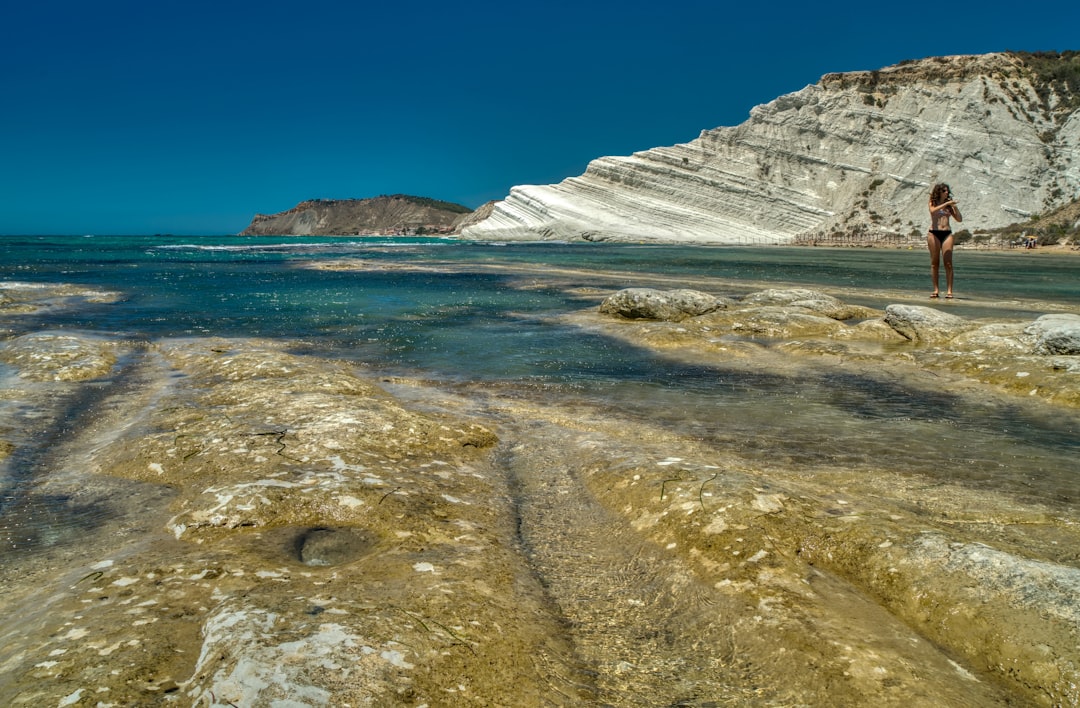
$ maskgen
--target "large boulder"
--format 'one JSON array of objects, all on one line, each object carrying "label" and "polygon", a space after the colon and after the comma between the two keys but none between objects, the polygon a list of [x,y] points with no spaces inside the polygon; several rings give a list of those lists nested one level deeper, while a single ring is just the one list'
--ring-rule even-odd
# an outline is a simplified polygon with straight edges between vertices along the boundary
[{"label": "large boulder", "polygon": [[749,294],[741,300],[744,305],[769,306],[802,307],[816,314],[838,320],[846,320],[871,317],[880,314],[880,311],[875,311],[868,308],[848,304],[828,294],[813,289],[792,288],[794,289],[770,289]]},{"label": "large boulder", "polygon": [[758,338],[779,339],[833,337],[846,337],[849,333],[849,328],[844,323],[797,306],[761,306],[731,309],[712,313],[703,317],[698,321],[721,332],[726,331],[737,336]]},{"label": "large boulder", "polygon": [[1080,355],[1080,315],[1070,314],[1049,314],[1039,318],[1025,329],[1024,333],[1035,338],[1034,352],[1038,354],[1053,355]]},{"label": "large boulder", "polygon": [[885,321],[895,330],[911,341],[923,343],[947,341],[973,328],[972,324],[962,318],[929,307],[894,304],[886,307]]},{"label": "large boulder", "polygon": [[981,351],[991,353],[1014,355],[1021,355],[1030,354],[1032,348],[1030,336],[1025,331],[1027,326],[1023,323],[990,323],[965,332],[954,338],[949,344],[950,349],[956,351]]},{"label": "large boulder", "polygon": [[728,301],[699,291],[687,289],[664,291],[648,288],[629,288],[617,292],[605,299],[600,307],[600,313],[615,315],[630,319],[644,319],[670,321],[680,321],[689,317],[699,316],[726,307]]}]

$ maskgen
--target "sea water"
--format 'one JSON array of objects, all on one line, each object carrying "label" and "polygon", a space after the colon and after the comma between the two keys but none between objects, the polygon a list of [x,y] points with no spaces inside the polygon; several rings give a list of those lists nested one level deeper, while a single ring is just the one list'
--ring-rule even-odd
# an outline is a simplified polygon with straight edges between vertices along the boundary
[{"label": "sea water", "polygon": [[[521,336],[522,325],[545,313],[582,306],[571,288],[648,285],[652,277],[674,284],[707,281],[734,294],[767,287],[818,287],[870,305],[921,297],[930,290],[926,254],[921,251],[794,248],[722,248],[604,244],[529,243],[510,245],[465,243],[434,239],[405,241],[373,238],[88,237],[1,237],[0,278],[9,281],[68,283],[121,291],[122,303],[24,320],[23,329],[46,327],[97,329],[132,336],[155,337],[203,334],[303,338],[323,341],[331,347],[377,339],[396,341],[385,354],[392,361],[394,348],[416,352],[412,364],[433,365],[442,346],[468,346],[478,326],[492,328],[500,335]],[[971,252],[958,255],[958,301],[950,304],[954,313],[971,317],[990,313],[1020,318],[1041,313],[1050,302],[1080,309],[1080,288],[1075,287],[1080,258],[1047,256],[1026,259],[1022,253]],[[363,272],[306,269],[304,264],[329,261],[370,263]],[[506,285],[522,269],[535,271],[537,286],[527,289]],[[498,375],[499,363],[476,370],[469,355],[470,376]],[[422,353],[429,339],[438,340],[430,361]],[[454,369],[453,357],[438,363]]]},{"label": "sea water", "polygon": [[[691,287],[734,296],[769,287],[820,288],[850,303],[881,307],[889,303],[928,304],[928,257],[920,250],[710,247],[547,243],[491,244],[422,239],[279,237],[4,237],[0,260],[0,281],[76,284],[120,293],[119,301],[55,309],[7,320],[10,335],[46,329],[87,331],[135,339],[200,336],[273,338],[287,341],[296,352],[349,359],[377,371],[401,373],[446,382],[496,382],[554,396],[578,396],[729,447],[764,460],[857,465],[886,457],[897,472],[968,479],[1071,507],[1080,497],[1080,478],[1073,463],[1080,444],[1076,416],[1070,412],[1045,413],[991,398],[977,406],[946,391],[905,387],[890,380],[803,371],[756,371],[683,363],[559,323],[558,314],[595,307],[598,295],[632,286]],[[1080,258],[1016,252],[959,252],[957,259],[957,301],[937,303],[962,316],[1028,321],[1045,312],[1080,311]]]}]

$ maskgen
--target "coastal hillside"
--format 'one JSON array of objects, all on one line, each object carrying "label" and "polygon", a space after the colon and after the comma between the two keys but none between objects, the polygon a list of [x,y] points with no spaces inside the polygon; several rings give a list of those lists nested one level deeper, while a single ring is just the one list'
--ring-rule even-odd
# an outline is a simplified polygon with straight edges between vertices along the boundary
[{"label": "coastal hillside", "polygon": [[1055,210],[1042,214],[1036,214],[1029,220],[993,230],[987,237],[1003,241],[1015,243],[1022,239],[1033,238],[1038,245],[1051,245],[1063,243],[1072,244],[1080,244],[1080,198]]},{"label": "coastal hillside", "polygon": [[921,239],[927,226],[926,202],[930,185],[943,180],[951,185],[965,215],[964,227],[976,232],[1005,227],[1066,205],[1080,195],[1080,52],[1028,54],[1018,53],[938,57],[906,62],[880,70],[827,74],[817,83],[753,109],[743,125],[706,130],[689,143],[651,149],[625,157],[602,157],[591,162],[584,174],[554,185],[518,186],[483,220],[463,228],[462,237],[477,239],[607,240],[718,243],[788,243],[854,239],[891,242]]},{"label": "coastal hillside", "polygon": [[304,201],[286,211],[271,215],[257,214],[249,225],[240,235],[247,236],[280,235],[415,235],[448,234],[455,232],[458,221],[471,214],[472,210],[462,205],[420,197],[399,194],[365,199],[348,199],[344,200],[318,199]]}]

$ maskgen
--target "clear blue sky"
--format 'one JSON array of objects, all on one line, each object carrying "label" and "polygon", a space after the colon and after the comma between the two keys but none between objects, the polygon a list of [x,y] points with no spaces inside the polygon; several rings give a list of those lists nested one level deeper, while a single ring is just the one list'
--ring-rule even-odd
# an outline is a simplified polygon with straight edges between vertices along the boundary
[{"label": "clear blue sky", "polygon": [[715,0],[548,0],[542,3],[477,0],[246,2],[227,0],[22,0],[6,4],[0,27],[0,234],[87,233],[223,234],[241,231],[255,212],[276,213],[309,198],[361,198],[402,192],[475,206],[505,196],[513,185],[553,183],[583,172],[590,159],[690,141],[704,129],[740,124],[753,106],[812,84],[827,72],[876,69],[902,61],[943,54],[1080,49],[1080,2],[1051,0],[1027,5],[1001,2],[890,3],[722,2]]}]

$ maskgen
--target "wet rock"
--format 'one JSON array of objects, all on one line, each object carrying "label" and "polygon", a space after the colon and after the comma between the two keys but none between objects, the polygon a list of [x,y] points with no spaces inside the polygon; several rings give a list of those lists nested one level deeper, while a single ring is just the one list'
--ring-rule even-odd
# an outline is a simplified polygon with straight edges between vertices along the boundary
[{"label": "wet rock", "polygon": [[744,296],[741,305],[758,306],[774,305],[804,308],[815,314],[838,320],[846,320],[876,316],[881,313],[869,308],[847,304],[837,298],[822,292],[810,289],[769,289]]},{"label": "wet rock", "polygon": [[116,302],[123,298],[120,293],[61,283],[33,283],[13,281],[0,283],[0,315],[34,313],[49,309],[73,309],[88,303],[96,304]]},{"label": "wet rock", "polygon": [[18,369],[21,378],[39,382],[52,381],[76,382],[99,378],[107,374],[116,363],[116,344],[98,337],[44,332],[25,335],[0,345],[0,360]]},{"label": "wet rock", "polygon": [[[411,406],[345,363],[291,354],[284,346],[245,341],[189,340],[160,343],[152,360],[164,370],[152,395],[112,429],[93,431],[86,465],[100,474],[158,484],[174,491],[167,535],[105,560],[80,554],[62,583],[13,607],[10,617],[49,602],[26,637],[7,630],[0,648],[0,704],[55,705],[92,687],[116,705],[145,704],[148,692],[179,694],[198,705],[505,703],[508,684],[521,705],[671,704],[673,685],[688,702],[740,705],[1067,705],[1077,682],[1077,527],[1057,509],[1028,508],[1006,494],[889,474],[890,459],[867,460],[856,473],[807,457],[790,466],[777,456],[765,470],[737,453],[634,418],[521,395],[499,401],[496,422],[471,417],[479,405],[448,393]],[[749,353],[752,371],[806,372],[813,354],[856,374],[902,363],[971,377],[997,375],[1062,391],[1075,356],[1035,356],[1027,325],[995,324],[966,328],[944,346],[891,347],[885,335],[902,336],[881,317],[850,327],[822,313],[834,303],[782,294],[671,322],[587,316],[638,345],[685,347],[694,361],[713,363]],[[829,347],[785,347],[796,334]],[[766,344],[741,335],[779,338]]]},{"label": "wet rock", "polygon": [[[1080,357],[1073,355],[1051,355],[1036,345],[1040,332],[1060,333],[1053,325],[1053,318],[1046,322],[1041,318],[1035,323],[990,323],[968,330],[943,343],[923,347],[910,353],[911,359],[924,368],[942,374],[959,375],[1004,391],[1028,397],[1035,396],[1054,403],[1072,406],[1080,405]],[[1062,342],[1049,333],[1047,342]]]},{"label": "wet rock", "polygon": [[992,323],[960,334],[949,342],[950,349],[961,351],[970,351],[979,350],[993,352],[1000,354],[1025,354],[1030,353],[1032,346],[1032,337],[1025,335],[1026,324],[1018,323]]},{"label": "wet rock", "polygon": [[[889,337],[871,326],[847,327],[841,321],[864,318],[860,325],[879,319],[881,312],[868,308],[850,305],[819,291],[804,289],[772,289],[749,294],[738,301],[712,296],[692,290],[661,291],[645,288],[630,288],[609,296],[600,307],[600,312],[626,318],[676,322],[704,334],[727,333],[742,337],[780,339],[797,337],[844,338],[858,338],[864,335],[874,340]],[[682,339],[683,331],[675,330],[669,335],[677,340]]]},{"label": "wet rock", "polygon": [[305,530],[296,537],[295,544],[296,556],[304,565],[319,566],[333,566],[353,561],[369,553],[375,544],[375,540],[372,535],[356,529],[319,527]]},{"label": "wet rock", "polygon": [[1042,316],[1024,330],[1024,333],[1035,338],[1034,350],[1036,354],[1051,355],[1080,355],[1080,315],[1068,314],[1051,314]]},{"label": "wet rock", "polygon": [[1049,362],[1051,369],[1055,371],[1076,374],[1080,373],[1080,356],[1072,357],[1052,357]]},{"label": "wet rock", "polygon": [[850,331],[853,339],[874,340],[884,342],[904,342],[908,341],[906,337],[886,323],[882,317],[878,317],[861,321],[851,327]]},{"label": "wet rock", "polygon": [[[995,686],[961,667],[955,657],[977,660],[976,642],[999,646],[1003,629],[1018,620],[1031,624],[1033,635],[1050,636],[1056,658],[1021,676],[1017,683],[1031,680],[1048,667],[1069,669],[1061,659],[1073,640],[1052,623],[1008,606],[1007,594],[987,593],[995,611],[984,626],[966,626],[937,644],[924,641],[895,616],[883,611],[873,591],[859,599],[837,580],[838,576],[863,588],[878,582],[889,605],[902,618],[904,604],[921,598],[944,614],[951,610],[949,583],[935,585],[932,596],[920,595],[923,585],[897,582],[917,575],[910,564],[931,576],[937,566],[911,550],[931,521],[925,513],[913,512],[909,495],[890,490],[897,480],[846,476],[818,480],[774,469],[760,473],[737,468],[712,454],[698,458],[682,447],[679,457],[668,456],[641,430],[619,431],[623,443],[591,432],[580,435],[577,449],[567,442],[561,458],[545,452],[542,467],[528,467],[523,474],[541,496],[549,488],[559,503],[542,517],[565,513],[584,492],[570,480],[584,480],[596,500],[670,555],[663,561],[670,568],[696,569],[681,581],[679,596],[663,598],[675,606],[698,593],[708,594],[710,611],[687,613],[694,618],[692,633],[701,646],[716,646],[716,628],[698,620],[702,615],[729,616],[726,626],[743,656],[757,655],[757,636],[782,637],[783,649],[769,662],[770,670],[787,679],[789,704],[820,705],[901,704],[917,692],[919,705],[995,705],[1003,702]],[[573,525],[578,543],[589,536],[588,523],[572,518],[550,520],[559,528]],[[616,536],[615,545],[630,547],[636,564],[645,556],[614,528],[595,531],[599,536]],[[829,694],[816,694],[802,677],[808,670],[817,678],[831,676]],[[658,602],[646,602],[652,620],[666,625],[689,621],[675,609],[678,620],[665,618]],[[593,627],[588,609],[573,601],[572,617]],[[965,568],[949,580],[956,587],[964,587],[976,577]],[[527,539],[543,521],[525,516],[521,525]],[[648,583],[629,583],[634,598],[647,594]],[[1022,576],[1011,589],[1026,593],[1032,585]],[[550,471],[562,465],[570,469],[562,482]],[[643,641],[637,648],[645,657],[656,651]],[[1069,571],[1058,566],[1049,571],[1055,578]],[[603,615],[611,621],[615,608],[604,606]],[[776,685],[756,677],[766,692]],[[573,577],[591,577],[587,569],[579,569]],[[602,561],[627,570],[605,554]],[[831,649],[843,646],[842,659]],[[693,587],[698,578],[708,590]]]},{"label": "wet rock", "polygon": [[911,619],[938,641],[953,645],[982,664],[1029,684],[1034,701],[1044,705],[1069,705],[1075,701],[1080,672],[1072,649],[1080,638],[1080,616],[1075,599],[1080,595],[1080,569],[1023,558],[983,544],[951,541],[942,535],[925,533],[911,541],[902,568],[892,574],[906,585],[904,596],[890,598],[898,613]]},{"label": "wet rock", "polygon": [[[596,494],[602,493],[610,509],[622,509],[635,529],[696,564],[717,590],[759,603],[759,613],[772,633],[781,633],[786,623],[820,602],[846,617],[850,637],[861,636],[854,624],[901,620],[966,662],[972,673],[946,658],[941,680],[961,691],[989,688],[982,675],[993,675],[1032,705],[1069,705],[1080,677],[1074,649],[1080,636],[1080,617],[1074,599],[1080,591],[1080,573],[1063,547],[1057,562],[1037,557],[1032,548],[1035,538],[1051,549],[1077,535],[1072,525],[1037,507],[1024,509],[996,491],[974,492],[961,484],[947,484],[928,493],[922,482],[888,474],[805,476],[798,471],[743,472],[712,459],[712,466],[690,456],[649,462],[644,441],[635,442],[639,454],[604,452],[592,434],[573,461]],[[872,658],[880,676],[915,686],[938,659],[920,658],[919,675],[905,676],[904,647],[853,647],[850,656]],[[853,583],[890,610],[892,617],[872,618],[869,608],[847,603],[818,572],[834,574]],[[819,612],[810,610],[802,627],[823,643],[838,626],[832,619],[819,626]],[[997,705],[1000,699],[953,696],[943,701],[940,696],[927,704]],[[859,686],[860,676],[843,676],[844,691],[865,690],[879,702],[886,686]],[[994,544],[971,541],[969,534],[974,529],[996,532]],[[787,644],[786,652],[817,653],[817,647]],[[822,654],[810,663],[824,671],[830,661]],[[907,647],[931,645],[918,639]]]},{"label": "wet rock", "polygon": [[724,308],[727,304],[724,299],[698,291],[686,289],[664,291],[647,288],[632,288],[622,290],[608,297],[600,306],[600,313],[620,316],[629,319],[642,319],[672,321],[678,321]]},{"label": "wet rock", "polygon": [[413,410],[347,364],[287,353],[287,344],[233,340],[163,341],[146,365],[156,367],[150,406],[142,396],[123,396],[134,404],[110,431],[97,430],[82,468],[118,481],[134,479],[170,488],[171,517],[139,532],[126,553],[104,558],[84,547],[42,604],[29,587],[19,601],[7,600],[22,623],[5,625],[0,651],[0,705],[55,705],[91,687],[115,705],[144,705],[148,692],[184,695],[180,702],[204,705],[363,705],[438,704],[467,689],[466,702],[498,705],[512,681],[523,705],[553,704],[578,690],[557,677],[575,675],[558,625],[520,560],[507,491],[489,460],[496,435],[465,414]]},{"label": "wet rock", "polygon": [[[841,362],[861,362],[874,367],[885,365],[912,366],[961,383],[987,385],[999,390],[1069,406],[1080,406],[1080,355],[1065,353],[1075,351],[1079,317],[1071,314],[1046,315],[1033,322],[973,322],[929,307],[894,304],[881,311],[849,305],[817,290],[793,288],[761,290],[726,303],[724,308],[674,321],[625,321],[617,323],[582,312],[567,318],[583,326],[600,327],[608,334],[639,345],[652,347],[694,361],[762,360],[764,348],[792,356],[770,362],[767,366],[798,366],[793,356],[828,357]],[[919,347],[895,345],[916,341]]]},{"label": "wet rock", "polygon": [[959,317],[929,307],[894,304],[886,308],[885,321],[898,332],[912,341],[921,343],[947,341],[974,327],[974,325]]},{"label": "wet rock", "polygon": [[431,514],[453,505],[436,492],[440,484],[459,476],[458,464],[482,454],[498,441],[492,431],[468,419],[410,411],[374,383],[358,376],[348,365],[293,355],[270,344],[256,345],[219,341],[162,343],[160,353],[185,376],[163,397],[163,403],[146,422],[150,429],[137,446],[118,444],[107,474],[176,486],[184,490],[183,500],[168,527],[177,538],[213,537],[235,529],[288,526],[333,527],[354,525],[358,513],[379,505],[385,496],[417,494],[415,485],[401,482],[412,478],[416,467],[429,472],[432,485],[424,494]]},{"label": "wet rock", "polygon": [[830,337],[840,335],[848,330],[847,326],[833,318],[810,311],[800,306],[757,306],[727,310],[702,316],[696,320],[711,327],[725,329],[732,333],[740,336],[779,339],[803,337]]}]

